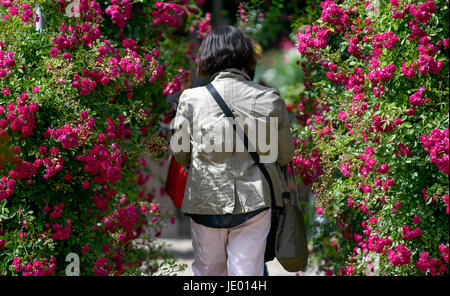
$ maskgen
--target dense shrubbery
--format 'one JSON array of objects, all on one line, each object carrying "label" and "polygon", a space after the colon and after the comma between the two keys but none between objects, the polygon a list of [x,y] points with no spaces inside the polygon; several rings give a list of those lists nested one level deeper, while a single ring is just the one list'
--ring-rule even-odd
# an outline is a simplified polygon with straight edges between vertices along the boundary
[{"label": "dense shrubbery", "polygon": [[[201,40],[210,29],[208,14],[203,20],[199,7],[203,1],[178,1],[174,3],[163,3],[159,1],[142,1],[114,0],[103,2],[88,0],[72,1],[58,0],[20,1],[2,0],[0,8],[0,273],[10,275],[63,275],[67,264],[65,260],[67,253],[78,253],[81,259],[81,274],[110,275],[135,274],[145,258],[156,259],[158,252],[152,249],[149,255],[135,247],[132,241],[144,232],[148,220],[151,224],[147,230],[155,236],[162,226],[157,205],[141,186],[150,177],[146,171],[142,151],[157,156],[165,147],[157,126],[168,110],[164,96],[179,90],[186,65],[194,58],[195,45],[187,42],[187,35],[191,32]],[[37,3],[45,19],[46,26],[44,31],[35,30]],[[156,272],[156,268],[149,268],[148,273]]]},{"label": "dense shrubbery", "polygon": [[348,275],[378,274],[383,275],[447,275],[449,236],[448,214],[449,132],[448,94],[449,90],[449,18],[448,0],[341,1],[328,0],[309,8],[313,15],[318,13],[319,19],[303,28],[297,36],[297,48],[304,58],[303,64],[305,90],[301,95],[297,117],[301,127],[297,128],[298,150],[295,160],[297,172],[305,184],[311,184],[316,201],[316,210],[320,217],[313,243],[313,253],[320,258],[321,267],[327,274]]},{"label": "dense shrubbery", "polygon": [[[66,8],[71,1],[22,1],[2,0],[0,8],[0,240],[0,270],[2,274],[39,275],[64,273],[66,255],[72,252],[81,255],[81,274],[136,274],[143,258],[159,256],[156,249],[145,255],[132,242],[142,234],[149,220],[149,232],[155,234],[163,227],[157,205],[141,186],[149,179],[141,152],[159,155],[164,148],[158,125],[160,121],[167,122],[165,96],[178,91],[188,65],[195,57],[195,45],[186,41],[186,32],[201,40],[210,30],[210,14],[201,17],[200,2],[181,0],[176,2],[112,0],[104,2],[81,0],[77,18],[66,14]],[[291,102],[302,89],[297,108],[290,106],[296,117],[296,173],[315,195],[317,217],[309,217],[314,256],[326,274],[347,275],[379,274],[384,275],[447,275],[449,236],[448,213],[449,134],[448,129],[449,53],[448,0],[335,1],[311,0],[302,18],[291,18],[296,29],[301,27],[296,46],[302,56],[303,86],[297,89],[292,85],[282,90]],[[255,38],[273,40],[270,34],[282,25],[270,26],[276,20],[286,20],[280,11],[298,2],[275,1],[267,13],[257,8],[261,1],[254,0],[238,7],[238,22]],[[35,30],[37,3],[46,19],[45,31]]]}]

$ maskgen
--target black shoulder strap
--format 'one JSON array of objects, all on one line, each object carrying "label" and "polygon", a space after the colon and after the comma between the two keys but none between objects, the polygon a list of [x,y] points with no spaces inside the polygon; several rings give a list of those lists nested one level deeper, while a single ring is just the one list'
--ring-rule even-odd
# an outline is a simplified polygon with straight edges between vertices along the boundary
[{"label": "black shoulder strap", "polygon": [[[248,138],[244,130],[243,136],[244,134],[244,146],[260,169],[261,170],[269,185],[271,196],[271,204],[272,208],[276,207],[275,197],[273,185],[272,181],[268,172],[264,164],[260,162],[260,155],[256,152],[252,152],[248,151]],[[235,117],[231,110],[217,91],[214,86],[210,82],[206,87],[222,110],[226,117],[230,117],[234,119]],[[233,124],[233,128],[236,133],[236,126],[237,125]]]}]

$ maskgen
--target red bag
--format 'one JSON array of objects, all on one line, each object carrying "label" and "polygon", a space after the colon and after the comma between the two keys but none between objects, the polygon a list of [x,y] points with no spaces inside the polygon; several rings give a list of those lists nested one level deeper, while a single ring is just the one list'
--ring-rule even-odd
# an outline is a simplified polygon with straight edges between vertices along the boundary
[{"label": "red bag", "polygon": [[182,165],[178,163],[172,155],[171,158],[167,177],[165,187],[167,193],[170,197],[177,208],[181,208],[183,200],[185,189],[187,178],[187,173],[185,169]]}]

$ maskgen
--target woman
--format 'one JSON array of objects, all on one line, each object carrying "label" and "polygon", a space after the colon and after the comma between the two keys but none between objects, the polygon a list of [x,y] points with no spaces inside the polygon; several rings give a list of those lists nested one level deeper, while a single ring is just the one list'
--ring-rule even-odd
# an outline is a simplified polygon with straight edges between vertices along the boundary
[{"label": "woman", "polygon": [[[180,98],[176,116],[172,122],[175,133],[171,140],[171,148],[177,161],[184,166],[189,167],[189,173],[181,211],[191,217],[191,230],[194,252],[194,260],[192,268],[195,275],[225,275],[248,276],[263,275],[265,246],[271,220],[271,197],[268,182],[248,151],[238,149],[239,136],[231,134],[223,136],[221,127],[225,119],[224,113],[206,87],[197,87],[184,90]],[[277,205],[282,205],[280,180],[277,165],[282,166],[288,164],[294,153],[294,149],[286,107],[277,89],[264,87],[251,81],[258,58],[252,40],[232,26],[223,26],[214,29],[202,43],[196,61],[198,76],[212,76],[212,84],[236,117],[249,122],[253,120],[268,131],[275,124],[275,141],[275,145],[269,145],[276,153],[272,163],[264,163],[273,184]],[[259,134],[251,142],[261,156],[269,155],[274,151],[263,151],[259,145]],[[248,134],[255,130],[249,126],[240,126]],[[220,149],[211,150],[211,144]]]}]

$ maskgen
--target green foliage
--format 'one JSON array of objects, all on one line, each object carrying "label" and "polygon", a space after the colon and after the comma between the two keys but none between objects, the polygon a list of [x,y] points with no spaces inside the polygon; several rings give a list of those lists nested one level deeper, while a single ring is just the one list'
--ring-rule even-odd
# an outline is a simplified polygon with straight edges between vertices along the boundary
[{"label": "green foliage", "polygon": [[[177,272],[178,267],[154,245],[154,239],[168,221],[162,217],[152,197],[143,186],[148,177],[143,156],[158,157],[167,149],[159,123],[168,114],[169,108],[163,91],[179,72],[180,68],[187,67],[191,61],[186,54],[189,27],[198,25],[202,13],[194,3],[186,4],[198,14],[189,13],[178,15],[182,22],[179,27],[168,24],[150,25],[154,20],[155,1],[138,1],[120,8],[126,23],[121,29],[108,13],[111,3],[82,0],[79,18],[67,15],[65,9],[71,1],[30,0],[0,5],[0,71],[5,70],[6,75],[0,78],[0,120],[7,124],[0,128],[0,274],[5,275],[31,274],[35,275],[64,274],[67,264],[65,260],[67,253],[77,253],[81,259],[80,266],[82,275],[141,274],[142,260],[148,260],[147,266],[164,257],[157,268],[146,270],[146,274],[158,274],[160,266],[167,266],[163,273]],[[45,31],[37,31],[33,24],[36,3],[40,6],[46,21]],[[146,248],[139,248],[132,242],[144,234],[151,236]],[[13,126],[20,124],[31,129],[31,134],[24,136],[24,131]],[[31,12],[32,18],[24,22],[27,7]],[[16,122],[8,113],[24,119],[22,123]],[[6,66],[8,56],[15,61]],[[64,44],[58,43],[57,38],[67,40]],[[29,111],[36,106],[37,112]]]},{"label": "green foliage", "polygon": [[[448,6],[447,1],[434,1],[437,8],[428,22],[419,26],[439,49],[432,56],[435,61],[442,61],[443,66],[438,73],[417,73],[414,78],[408,78],[402,72],[402,64],[416,62],[422,54],[418,50],[421,43],[418,37],[410,38],[411,30],[406,21],[415,18],[407,12],[406,17],[397,19],[392,17],[393,11],[401,11],[407,3],[420,3],[424,1],[401,1],[400,8],[396,8],[387,1],[380,1],[379,11],[371,11],[365,7],[363,1],[344,1],[339,6],[343,14],[348,13],[349,25],[342,28],[325,21],[323,17],[311,24],[310,16],[320,17],[320,9],[304,15],[294,22],[297,28],[306,23],[328,32],[325,47],[307,46],[302,65],[305,72],[305,90],[301,95],[301,104],[311,100],[319,102],[322,107],[314,114],[299,109],[298,116],[306,116],[310,120],[296,128],[296,134],[300,141],[298,153],[303,158],[310,157],[313,150],[319,152],[323,173],[316,176],[312,188],[319,213],[323,210],[322,220],[313,225],[319,230],[313,241],[314,249],[313,254],[321,259],[322,269],[328,273],[362,275],[373,273],[384,275],[424,275],[416,264],[424,253],[441,262],[424,269],[426,274],[448,274],[446,268],[448,260],[440,249],[442,245],[448,249],[449,232],[448,217],[448,174],[434,164],[421,141],[421,135],[431,135],[433,130],[447,131],[447,137],[441,144],[447,147],[438,157],[448,156],[448,94],[449,89]],[[392,32],[398,37],[398,41],[392,49],[382,47],[380,55],[375,58],[380,64],[370,69],[370,60],[374,55],[374,35]],[[391,78],[378,84],[369,78],[374,71],[393,64],[396,68]],[[407,264],[393,265],[398,244],[406,246],[411,251],[411,258]],[[411,105],[410,98],[420,87],[424,87],[425,102],[420,107]],[[356,92],[349,81],[359,67],[364,78],[360,84],[361,92]],[[404,225],[421,229],[421,235],[413,239],[407,239],[403,230]],[[349,43],[352,38],[358,38],[361,57],[350,54]],[[314,41],[317,33],[307,35],[311,27],[303,27],[300,34]],[[332,82],[327,76],[331,73],[344,75],[339,83]],[[377,162],[364,174],[369,157]],[[383,239],[390,239],[389,243],[379,249],[375,245]],[[383,163],[389,166],[388,172],[383,174],[378,171]],[[382,188],[388,179],[395,180],[395,186]],[[342,165],[349,165],[349,177],[343,175]],[[385,92],[376,96],[376,90],[383,83]],[[365,152],[368,147],[374,147],[374,154],[368,156]],[[365,192],[362,188],[365,184],[371,186],[371,192]],[[312,139],[309,145],[300,144],[302,139]],[[415,216],[422,220],[418,225],[412,224]],[[375,123],[378,115],[383,122],[380,127]],[[347,114],[346,120],[338,117],[341,111]],[[402,144],[411,152],[409,157],[402,148]],[[328,64],[334,64],[338,70],[332,71]],[[447,38],[447,46],[437,44]],[[413,106],[415,110],[414,116],[408,113]],[[365,95],[361,101],[356,98],[359,94]],[[310,170],[300,164],[299,170]]]}]

